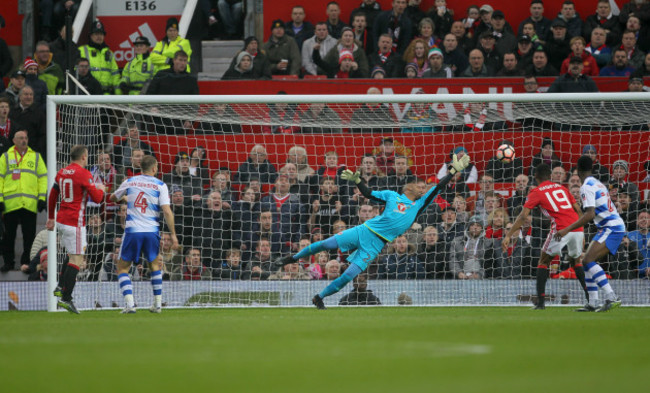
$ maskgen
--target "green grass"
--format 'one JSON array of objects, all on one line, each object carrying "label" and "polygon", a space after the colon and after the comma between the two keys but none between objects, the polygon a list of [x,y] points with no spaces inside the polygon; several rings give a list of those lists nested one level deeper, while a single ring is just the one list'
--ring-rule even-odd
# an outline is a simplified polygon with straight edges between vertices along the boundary
[{"label": "green grass", "polygon": [[0,312],[0,392],[171,392],[182,393],[205,392],[370,392],[518,392],[641,392],[648,386],[650,308],[620,308],[604,314],[574,313],[568,308],[554,307],[541,312],[522,308],[342,308],[320,311],[313,309],[228,309],[166,310],[158,316],[142,310],[134,315],[121,315],[114,311],[84,312],[79,316],[66,313],[24,312]]}]

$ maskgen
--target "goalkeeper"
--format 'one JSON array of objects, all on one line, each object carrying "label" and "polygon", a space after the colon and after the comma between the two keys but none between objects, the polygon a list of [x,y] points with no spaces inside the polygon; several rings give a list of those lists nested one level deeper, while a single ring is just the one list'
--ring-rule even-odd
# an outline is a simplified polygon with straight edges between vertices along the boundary
[{"label": "goalkeeper", "polygon": [[360,177],[360,173],[346,170],[341,174],[341,179],[356,183],[361,193],[366,197],[385,204],[385,210],[381,215],[367,221],[361,225],[348,229],[323,241],[315,242],[294,255],[289,255],[278,259],[277,263],[283,265],[294,263],[300,259],[313,255],[325,250],[339,249],[344,252],[353,251],[347,259],[350,265],[341,276],[328,285],[321,293],[314,296],[312,302],[319,309],[325,309],[323,299],[339,291],[349,282],[366,269],[382,250],[385,244],[392,241],[409,229],[420,213],[424,211],[450,180],[456,172],[460,172],[468,166],[470,162],[469,155],[464,155],[460,160],[453,154],[453,160],[448,174],[434,187],[426,193],[424,181],[416,181],[406,184],[403,189],[403,194],[388,190],[380,191],[371,191]]}]

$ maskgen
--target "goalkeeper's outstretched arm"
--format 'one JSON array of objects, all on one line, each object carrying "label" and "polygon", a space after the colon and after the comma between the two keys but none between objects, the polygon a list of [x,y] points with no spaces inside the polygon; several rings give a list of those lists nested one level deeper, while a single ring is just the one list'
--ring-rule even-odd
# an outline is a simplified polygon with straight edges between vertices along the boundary
[{"label": "goalkeeper's outstretched arm", "polygon": [[460,160],[454,153],[452,163],[447,175],[441,179],[437,185],[426,194],[426,198],[424,202],[424,207],[428,206],[433,200],[446,186],[456,173],[461,171],[469,165],[470,161],[470,157],[468,155],[464,155]]}]

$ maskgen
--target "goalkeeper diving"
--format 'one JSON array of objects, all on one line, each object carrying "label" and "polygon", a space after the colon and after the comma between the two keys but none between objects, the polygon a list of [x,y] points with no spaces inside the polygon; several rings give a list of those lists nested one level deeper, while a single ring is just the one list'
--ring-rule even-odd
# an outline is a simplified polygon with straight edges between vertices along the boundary
[{"label": "goalkeeper diving", "polygon": [[391,242],[410,228],[417,218],[446,186],[456,172],[460,172],[470,164],[470,157],[466,155],[459,159],[453,154],[453,160],[448,174],[437,185],[426,192],[426,183],[420,179],[407,184],[403,188],[403,194],[388,190],[378,191],[371,191],[360,177],[360,173],[346,170],[340,175],[342,179],[356,184],[359,190],[366,198],[385,204],[384,212],[380,215],[361,224],[321,241],[316,242],[306,247],[296,254],[279,258],[276,262],[284,266],[325,250],[339,249],[343,252],[352,252],[347,259],[350,265],[341,276],[332,282],[322,291],[313,297],[312,302],[318,309],[326,309],[323,299],[340,291],[344,286],[367,268],[382,250],[385,244]]}]

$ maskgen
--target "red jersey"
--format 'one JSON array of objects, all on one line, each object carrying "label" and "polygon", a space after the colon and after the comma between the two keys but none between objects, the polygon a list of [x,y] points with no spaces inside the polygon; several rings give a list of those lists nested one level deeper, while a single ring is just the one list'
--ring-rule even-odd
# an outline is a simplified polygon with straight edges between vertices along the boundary
[{"label": "red jersey", "polygon": [[48,215],[50,219],[54,218],[55,207],[59,194],[61,194],[61,201],[57,218],[57,222],[68,226],[81,227],[86,225],[85,218],[85,214],[86,202],[89,196],[94,202],[99,203],[103,200],[104,196],[103,191],[97,189],[94,183],[92,174],[88,170],[75,163],[73,163],[58,172],[48,200]]},{"label": "red jersey", "polygon": [[[527,209],[532,209],[539,206],[543,214],[551,219],[552,225],[551,229],[554,231],[564,229],[579,219],[578,215],[572,205],[576,203],[575,199],[565,187],[559,184],[549,181],[545,181],[537,187],[531,190],[524,205]],[[574,229],[573,232],[583,232],[583,227]]]}]

